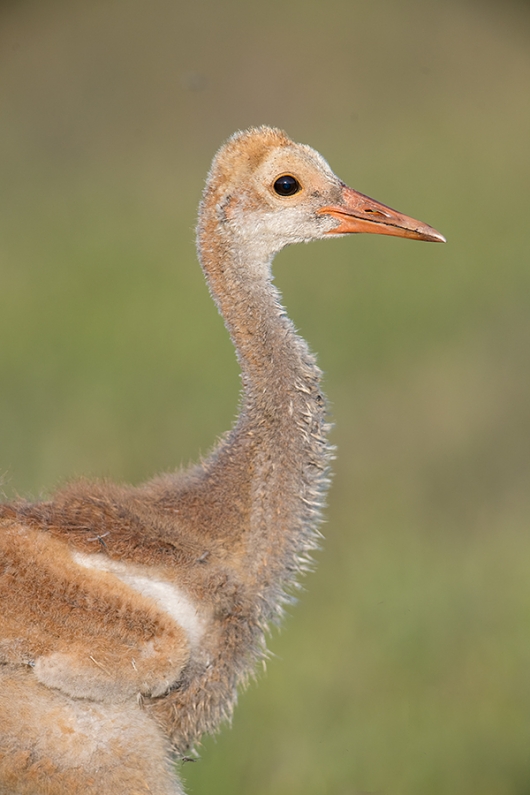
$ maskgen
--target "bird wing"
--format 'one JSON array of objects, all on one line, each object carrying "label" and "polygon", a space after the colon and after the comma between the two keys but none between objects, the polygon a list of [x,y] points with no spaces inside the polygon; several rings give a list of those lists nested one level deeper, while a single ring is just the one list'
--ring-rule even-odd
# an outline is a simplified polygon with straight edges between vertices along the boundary
[{"label": "bird wing", "polygon": [[186,631],[154,599],[134,589],[111,572],[79,565],[65,541],[16,522],[3,522],[0,528],[0,663],[31,666],[42,684],[62,690],[70,696],[107,701],[140,693],[160,695],[177,682],[189,658],[190,650]]}]

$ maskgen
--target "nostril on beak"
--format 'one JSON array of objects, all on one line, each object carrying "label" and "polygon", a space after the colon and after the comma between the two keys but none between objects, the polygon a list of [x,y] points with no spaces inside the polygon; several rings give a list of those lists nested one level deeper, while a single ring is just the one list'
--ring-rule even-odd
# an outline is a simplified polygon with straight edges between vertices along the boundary
[{"label": "nostril on beak", "polygon": [[384,217],[389,217],[389,215],[381,211],[370,208],[365,208],[363,211],[366,213],[373,214],[377,216]]}]

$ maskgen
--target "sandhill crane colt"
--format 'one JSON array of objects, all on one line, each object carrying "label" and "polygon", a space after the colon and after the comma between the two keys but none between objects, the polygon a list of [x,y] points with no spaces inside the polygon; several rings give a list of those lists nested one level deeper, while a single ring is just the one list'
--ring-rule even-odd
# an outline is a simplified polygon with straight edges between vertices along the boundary
[{"label": "sandhill crane colt", "polygon": [[361,232],[443,242],[439,232],[345,186],[314,149],[294,143],[280,130],[264,127],[234,134],[215,156],[200,205],[197,238],[200,261],[213,298],[223,316],[239,360],[243,384],[240,413],[236,423],[205,461],[185,472],[169,473],[136,487],[84,481],[66,485],[49,501],[34,503],[20,501],[0,506],[0,793],[23,795],[176,795],[183,792],[174,768],[174,758],[187,752],[204,732],[210,732],[230,716],[239,690],[264,654],[266,626],[280,620],[286,602],[316,543],[329,459],[325,405],[316,361],[286,315],[271,279],[271,260],[287,244]]}]

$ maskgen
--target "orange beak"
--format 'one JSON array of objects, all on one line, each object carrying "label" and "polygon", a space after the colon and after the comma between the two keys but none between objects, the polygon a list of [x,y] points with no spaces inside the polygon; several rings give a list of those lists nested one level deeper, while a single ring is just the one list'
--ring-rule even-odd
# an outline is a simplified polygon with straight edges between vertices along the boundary
[{"label": "orange beak", "polygon": [[388,235],[434,242],[446,242],[444,237],[433,228],[419,221],[398,212],[344,185],[342,192],[342,202],[337,205],[324,207],[318,210],[318,214],[328,214],[339,220],[340,224],[326,234],[367,233]]}]

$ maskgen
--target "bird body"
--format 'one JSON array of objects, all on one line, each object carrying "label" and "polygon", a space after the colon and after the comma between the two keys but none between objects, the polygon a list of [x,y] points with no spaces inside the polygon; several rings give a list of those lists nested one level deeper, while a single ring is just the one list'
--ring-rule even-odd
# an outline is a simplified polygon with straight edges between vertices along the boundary
[{"label": "bird body", "polygon": [[271,275],[271,260],[284,245],[350,232],[365,231],[442,241],[438,232],[345,187],[317,152],[270,128],[258,128],[234,135],[217,154],[208,177],[199,213],[197,238],[200,261],[211,293],[223,317],[237,353],[243,384],[240,412],[235,425],[203,462],[185,472],[165,474],[136,487],[81,481],[64,486],[50,501],[35,503],[21,501],[0,506],[0,792],[34,795],[151,793],[168,795],[182,792],[170,759],[184,755],[202,736],[230,717],[238,692],[265,653],[265,634],[271,623],[278,623],[316,544],[331,455],[325,405],[316,361],[284,312]]}]

